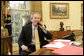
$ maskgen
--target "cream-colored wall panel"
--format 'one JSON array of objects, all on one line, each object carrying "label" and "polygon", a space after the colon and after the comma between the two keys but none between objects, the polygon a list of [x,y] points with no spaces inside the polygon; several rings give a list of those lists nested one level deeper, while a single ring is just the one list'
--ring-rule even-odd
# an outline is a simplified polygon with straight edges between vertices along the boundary
[{"label": "cream-colored wall panel", "polygon": [[[60,26],[59,23],[60,25],[60,21],[63,21],[64,23],[64,27],[66,30],[66,26],[70,26],[71,28],[71,30],[80,30],[81,28],[81,5],[82,1],[42,1],[42,11],[43,15],[42,13],[43,17],[43,21],[45,25],[46,24],[48,30],[53,30],[51,31],[58,30],[59,30]],[[69,3],[69,19],[51,19],[50,16],[50,3],[53,3],[51,2],[56,3]]]}]

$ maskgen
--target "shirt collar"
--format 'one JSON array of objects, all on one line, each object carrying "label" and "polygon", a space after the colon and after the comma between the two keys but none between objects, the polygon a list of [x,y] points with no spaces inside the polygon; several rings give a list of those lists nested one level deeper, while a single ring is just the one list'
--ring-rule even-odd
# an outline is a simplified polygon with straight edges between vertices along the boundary
[{"label": "shirt collar", "polygon": [[[35,27],[32,22],[32,28],[35,29]],[[38,29],[38,26],[37,27]]]}]

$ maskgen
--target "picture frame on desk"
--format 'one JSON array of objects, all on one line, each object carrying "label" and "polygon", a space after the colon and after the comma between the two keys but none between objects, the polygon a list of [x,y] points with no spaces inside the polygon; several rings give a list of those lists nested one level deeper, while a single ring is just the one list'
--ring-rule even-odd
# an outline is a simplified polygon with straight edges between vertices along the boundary
[{"label": "picture frame on desk", "polygon": [[70,26],[66,26],[66,30],[69,31],[71,30]]},{"label": "picture frame on desk", "polygon": [[69,19],[69,3],[50,3],[50,18],[53,19]]}]

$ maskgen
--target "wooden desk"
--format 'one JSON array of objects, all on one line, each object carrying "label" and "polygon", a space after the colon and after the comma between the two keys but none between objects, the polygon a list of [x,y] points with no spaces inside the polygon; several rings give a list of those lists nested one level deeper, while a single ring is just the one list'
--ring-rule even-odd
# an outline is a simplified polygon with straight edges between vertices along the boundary
[{"label": "wooden desk", "polygon": [[28,55],[56,55],[51,52],[53,51],[45,48],[41,48],[41,49],[30,54]]},{"label": "wooden desk", "polygon": [[[41,49],[30,54],[31,55],[57,55],[52,53],[52,52],[53,51],[45,48],[41,48]],[[80,47],[83,47],[83,45],[82,43]]]},{"label": "wooden desk", "polygon": [[9,37],[1,37],[1,55],[8,55],[8,50],[12,55],[12,36],[7,36]]},{"label": "wooden desk", "polygon": [[76,36],[74,37],[82,35],[83,37],[83,32],[80,30],[72,30],[70,31],[50,31],[53,37],[52,37],[51,41],[58,39],[60,39],[64,37],[65,36],[69,35],[73,32],[74,32]]},{"label": "wooden desk", "polygon": [[74,31],[50,31],[53,37],[52,37],[51,41],[56,40],[54,39],[59,39],[63,38],[63,37],[68,35],[72,33]]},{"label": "wooden desk", "polygon": [[[80,30],[75,30],[71,31],[51,31],[51,33],[53,36],[52,41],[56,39],[60,39],[65,36],[71,33],[76,31],[80,32]],[[41,48],[41,49],[30,54],[31,55],[57,55],[52,53],[52,52],[53,51],[45,48]],[[83,43],[82,43],[80,47],[83,47]],[[78,34],[77,33],[77,35],[78,35]]]}]

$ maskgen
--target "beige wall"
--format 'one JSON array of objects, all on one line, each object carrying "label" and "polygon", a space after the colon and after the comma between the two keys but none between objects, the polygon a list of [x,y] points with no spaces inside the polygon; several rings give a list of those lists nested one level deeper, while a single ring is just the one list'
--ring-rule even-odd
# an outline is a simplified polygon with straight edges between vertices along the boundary
[{"label": "beige wall", "polygon": [[[42,1],[42,11],[43,19],[43,23],[46,24],[48,30],[50,31],[53,30],[51,31],[58,30],[59,30],[60,26],[59,23],[60,25],[60,21],[63,21],[64,23],[64,27],[66,30],[66,26],[70,26],[71,28],[71,30],[80,30],[81,28],[81,5],[82,1]],[[69,3],[69,19],[50,19],[50,15],[49,17],[50,13],[50,4],[51,2],[56,3],[54,2],[59,3]]]}]

